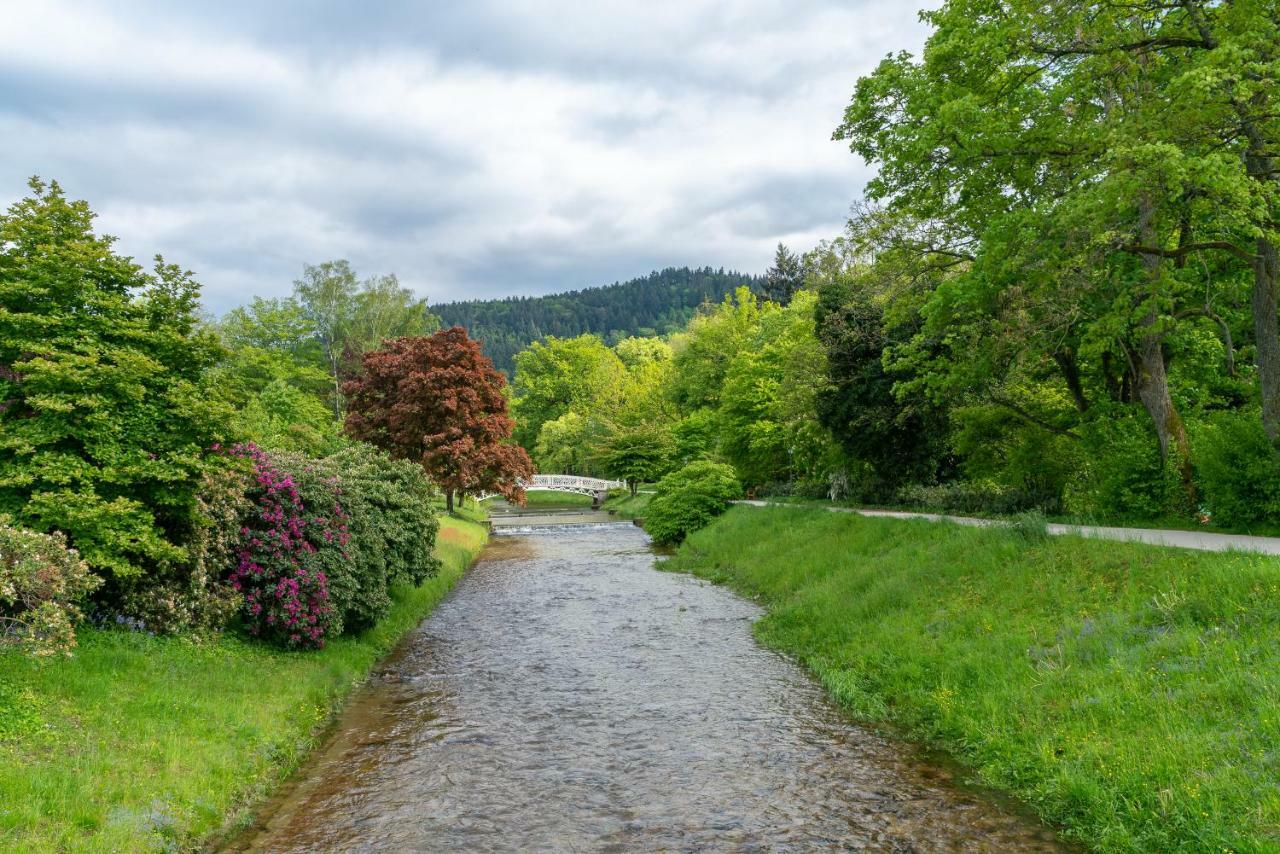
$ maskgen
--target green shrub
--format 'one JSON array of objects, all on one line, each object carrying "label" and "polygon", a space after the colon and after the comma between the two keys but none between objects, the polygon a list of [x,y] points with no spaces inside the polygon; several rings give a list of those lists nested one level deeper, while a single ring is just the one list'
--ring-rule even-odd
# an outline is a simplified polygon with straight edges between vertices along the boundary
[{"label": "green shrub", "polygon": [[[186,556],[132,582],[123,592],[119,608],[125,615],[140,620],[148,630],[166,634],[186,632],[202,634],[222,629],[236,613],[242,599],[226,579],[236,563],[242,527],[252,507],[248,495],[251,481],[246,469],[237,464],[205,472],[200,482],[192,525],[185,538]],[[230,463],[236,458],[225,458]]]},{"label": "green shrub", "polygon": [[732,467],[704,460],[691,463],[661,479],[657,485],[657,493],[650,502],[644,516],[645,527],[656,543],[666,545],[678,543],[690,532],[704,526],[727,508],[730,502],[742,497],[742,488]]},{"label": "green shrub", "polygon": [[913,485],[901,488],[896,495],[896,502],[910,507],[940,511],[945,513],[1006,515],[1031,510],[1051,509],[1039,503],[1045,498],[1041,492],[1003,485],[990,481],[959,481],[937,485]]},{"label": "green shrub", "polygon": [[39,656],[68,653],[75,644],[74,624],[82,617],[77,605],[88,593],[101,584],[101,580],[91,574],[86,563],[75,550],[67,547],[65,536],[60,533],[44,534],[10,526],[5,518],[0,518],[0,645],[13,645]]},{"label": "green shrub", "polygon": [[352,561],[379,564],[380,568],[361,572],[362,577],[383,576],[391,583],[403,581],[416,586],[435,575],[440,566],[433,551],[439,524],[432,502],[438,496],[419,465],[406,461],[398,461],[367,443],[357,442],[327,458],[326,462],[340,477],[340,499],[347,513],[351,539],[349,551]]},{"label": "green shrub", "polygon": [[1280,453],[1269,441],[1256,411],[1217,415],[1197,436],[1196,455],[1197,469],[1204,500],[1215,523],[1230,527],[1280,519]]},{"label": "green shrub", "polygon": [[1136,406],[1106,413],[1099,408],[1097,419],[1084,426],[1082,464],[1065,497],[1066,510],[1075,514],[1109,519],[1142,521],[1189,515],[1193,508],[1185,507],[1177,473],[1161,462],[1157,439],[1148,419]]}]

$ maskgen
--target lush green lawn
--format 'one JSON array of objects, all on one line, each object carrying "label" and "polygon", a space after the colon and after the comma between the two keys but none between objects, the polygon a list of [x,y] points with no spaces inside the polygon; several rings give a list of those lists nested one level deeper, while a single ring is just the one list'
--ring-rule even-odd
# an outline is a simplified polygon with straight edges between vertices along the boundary
[{"label": "lush green lawn", "polygon": [[653,497],[653,493],[647,492],[642,492],[633,497],[625,493],[619,496],[606,500],[602,507],[620,517],[631,519],[643,516],[645,508]]},{"label": "lush green lawn", "polygon": [[1072,836],[1102,850],[1279,850],[1280,841],[1280,560],[1261,556],[1211,554],[1146,546],[911,521],[871,519],[810,509],[735,507],[711,526],[693,534],[667,566],[722,582],[760,599],[770,612],[756,627],[763,643],[798,656],[857,717],[896,725],[961,757],[983,782],[1016,793]]},{"label": "lush green lawn", "polygon": [[185,845],[247,818],[247,807],[278,783],[305,755],[325,720],[374,663],[427,614],[462,574],[485,542],[484,528],[463,519],[444,518],[436,547],[444,569],[421,587],[396,589],[391,616],[362,636],[339,639],[317,653],[281,652],[229,636],[207,643],[111,631],[82,630],[75,658],[40,663],[12,654],[0,656],[0,849],[19,851],[71,850],[98,851],[156,850]]}]

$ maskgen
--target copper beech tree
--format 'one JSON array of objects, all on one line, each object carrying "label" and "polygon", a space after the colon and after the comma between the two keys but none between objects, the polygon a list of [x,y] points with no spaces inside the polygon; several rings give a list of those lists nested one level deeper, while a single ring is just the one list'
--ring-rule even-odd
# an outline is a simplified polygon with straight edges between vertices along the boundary
[{"label": "copper beech tree", "polygon": [[343,390],[348,399],[347,433],[388,451],[394,457],[418,462],[445,491],[448,510],[453,511],[454,495],[493,491],[522,504],[525,494],[518,481],[533,475],[533,463],[523,448],[508,442],[514,428],[504,393],[505,379],[461,326],[456,326],[427,337],[406,337],[385,341],[381,348],[363,356],[360,375],[345,384]]}]

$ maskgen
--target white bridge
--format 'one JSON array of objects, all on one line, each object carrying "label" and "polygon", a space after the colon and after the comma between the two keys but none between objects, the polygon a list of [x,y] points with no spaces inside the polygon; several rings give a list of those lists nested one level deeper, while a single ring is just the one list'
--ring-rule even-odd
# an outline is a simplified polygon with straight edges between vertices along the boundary
[{"label": "white bridge", "polygon": [[[579,494],[590,496],[597,505],[603,501],[608,491],[627,487],[625,482],[569,475],[553,474],[538,474],[527,480],[518,481],[525,491],[555,491]],[[474,497],[481,502],[498,494],[493,492],[485,492]]]}]

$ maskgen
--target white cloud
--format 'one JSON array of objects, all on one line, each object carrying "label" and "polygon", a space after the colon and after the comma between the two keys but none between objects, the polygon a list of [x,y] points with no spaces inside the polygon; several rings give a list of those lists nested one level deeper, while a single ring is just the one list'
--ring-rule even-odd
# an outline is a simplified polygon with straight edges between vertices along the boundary
[{"label": "white cloud", "polygon": [[802,248],[837,231],[867,172],[831,135],[856,79],[890,50],[915,49],[924,34],[913,12],[891,0],[847,4],[810,2],[489,2],[443,13],[408,4],[391,15],[353,20],[319,9],[297,27],[285,9],[192,9],[141,2],[54,2],[14,4],[0,38],[0,195],[17,198],[29,173],[58,178],[74,194],[88,199],[125,250],[145,258],[157,251],[197,272],[211,307],[221,311],[256,294],[284,294],[303,263],[347,256],[363,273],[392,272],[433,299],[572,288],[645,273],[654,266],[689,263],[762,270],[780,239]]}]

